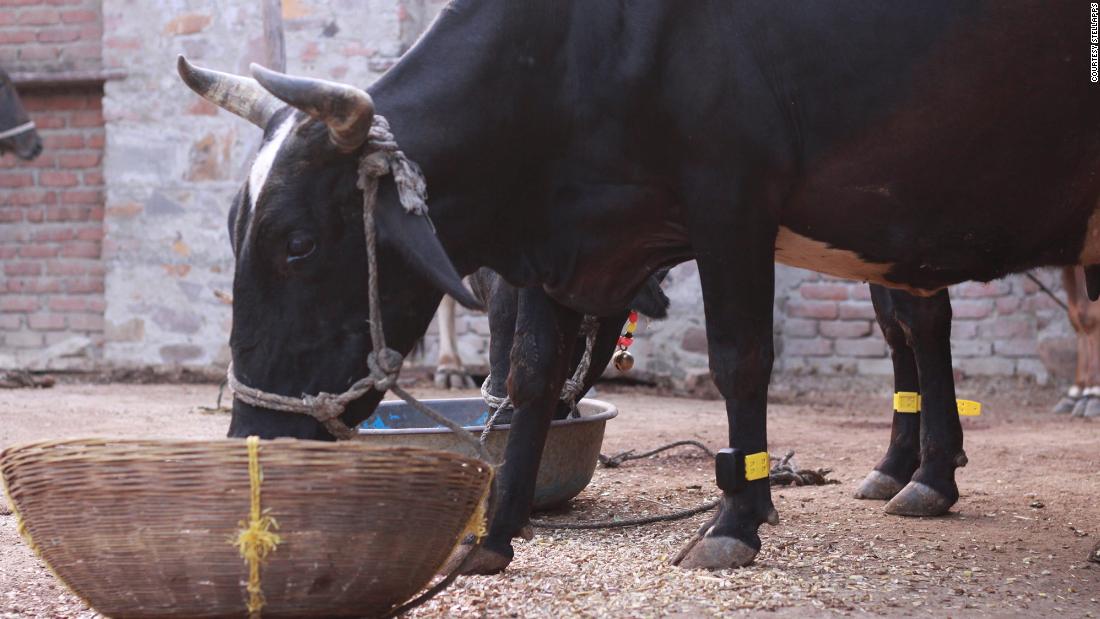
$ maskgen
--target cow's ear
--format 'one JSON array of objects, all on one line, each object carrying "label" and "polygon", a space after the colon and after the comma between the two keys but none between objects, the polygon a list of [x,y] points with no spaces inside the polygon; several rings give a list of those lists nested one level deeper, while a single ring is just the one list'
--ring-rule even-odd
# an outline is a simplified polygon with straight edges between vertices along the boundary
[{"label": "cow's ear", "polygon": [[387,202],[380,196],[376,216],[382,235],[393,240],[393,245],[407,262],[411,266],[440,290],[449,295],[465,307],[476,310],[484,311],[484,305],[468,290],[440,242],[429,219],[425,216],[408,213],[403,209],[391,204],[392,208],[387,208]]}]

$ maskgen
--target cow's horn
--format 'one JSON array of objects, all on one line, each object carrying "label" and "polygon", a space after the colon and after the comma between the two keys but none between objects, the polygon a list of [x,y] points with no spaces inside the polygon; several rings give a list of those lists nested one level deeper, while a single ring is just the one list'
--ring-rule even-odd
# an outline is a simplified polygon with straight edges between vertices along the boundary
[{"label": "cow's horn", "polygon": [[268,92],[253,79],[197,67],[188,62],[184,56],[180,55],[177,62],[178,72],[182,79],[191,89],[204,98],[224,109],[250,121],[261,128],[266,128],[267,123],[283,105],[281,101]]},{"label": "cow's horn", "polygon": [[281,100],[299,109],[327,125],[332,143],[343,152],[354,152],[367,140],[374,115],[374,106],[370,95],[356,87],[318,79],[291,76],[270,70],[253,63],[250,70],[255,79],[265,88]]}]

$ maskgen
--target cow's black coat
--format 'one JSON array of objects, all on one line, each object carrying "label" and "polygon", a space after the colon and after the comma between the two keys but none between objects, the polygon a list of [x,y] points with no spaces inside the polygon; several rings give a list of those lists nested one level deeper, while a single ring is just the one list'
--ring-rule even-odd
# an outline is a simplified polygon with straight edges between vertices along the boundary
[{"label": "cow's black coat", "polygon": [[[698,261],[706,313],[711,370],[728,407],[730,445],[750,453],[766,449],[766,396],[773,355],[771,335],[774,259],[927,294],[968,278],[986,280],[1037,265],[1100,261],[1084,241],[1100,190],[1100,89],[1089,83],[1083,3],[953,1],[789,4],[769,1],[623,2],[460,0],[449,5],[428,34],[371,91],[378,111],[388,117],[405,151],[424,168],[431,185],[431,209],[441,238],[462,273],[487,265],[522,289],[509,389],[518,410],[506,456],[510,462],[537,461],[553,407],[544,403],[562,387],[581,312],[607,316],[624,308],[646,277],[659,267],[693,258]],[[363,375],[366,351],[363,249],[354,181],[355,156],[335,153],[318,123],[302,119],[272,173],[280,188],[258,207],[250,238],[238,238],[233,353],[241,377],[260,388],[287,393],[336,391]],[[766,480],[727,496],[710,532],[685,556],[686,565],[744,564],[758,549],[757,525],[774,517]],[[395,247],[410,241],[387,225],[382,258],[386,329],[392,346],[407,350],[426,327],[440,295],[403,264]],[[504,472],[502,504],[486,547],[506,564],[510,538],[525,520],[532,489]],[[255,410],[237,403],[232,434],[325,436],[311,419]],[[925,451],[913,479],[958,465],[962,434],[957,448]],[[289,235],[303,229],[314,236],[318,248],[307,260],[289,265],[284,252]],[[350,423],[369,415],[378,398],[370,396],[345,415]],[[383,206],[396,209],[392,188],[384,185]]]}]

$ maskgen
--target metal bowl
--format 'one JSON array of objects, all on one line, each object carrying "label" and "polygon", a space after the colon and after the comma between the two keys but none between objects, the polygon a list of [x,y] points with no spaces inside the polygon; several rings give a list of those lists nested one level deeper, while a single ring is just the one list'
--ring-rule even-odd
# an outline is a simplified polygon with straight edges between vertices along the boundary
[{"label": "metal bowl", "polygon": [[[582,399],[578,406],[581,417],[552,421],[542,457],[536,484],[534,506],[536,510],[550,509],[568,501],[580,493],[590,482],[597,464],[607,420],[616,417],[619,411],[612,404],[595,399]],[[359,438],[380,447],[411,446],[454,452],[476,457],[475,452],[448,429],[440,426],[401,401],[387,401],[380,404],[375,414],[359,428]],[[488,407],[480,397],[425,400],[426,404],[443,415],[460,423],[469,430],[480,434],[488,417]],[[510,424],[497,424],[492,428],[485,445],[493,458],[498,461],[502,458]]]}]

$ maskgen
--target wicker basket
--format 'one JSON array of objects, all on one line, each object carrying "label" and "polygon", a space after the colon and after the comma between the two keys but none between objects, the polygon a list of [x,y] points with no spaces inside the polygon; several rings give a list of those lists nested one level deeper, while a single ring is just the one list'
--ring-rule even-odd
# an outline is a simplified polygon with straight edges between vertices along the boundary
[{"label": "wicker basket", "polygon": [[[251,514],[249,456],[244,440],[159,441],[91,439],[36,443],[0,453],[0,473],[27,541],[74,592],[102,614],[118,619],[146,617],[247,617],[249,567],[232,542]],[[260,566],[264,618],[380,616],[428,585],[473,519],[490,485],[491,469],[481,461],[454,454],[411,448],[375,448],[352,442],[332,443],[275,439],[262,442],[257,456],[262,472],[262,509],[277,521],[280,543]]]}]

